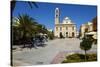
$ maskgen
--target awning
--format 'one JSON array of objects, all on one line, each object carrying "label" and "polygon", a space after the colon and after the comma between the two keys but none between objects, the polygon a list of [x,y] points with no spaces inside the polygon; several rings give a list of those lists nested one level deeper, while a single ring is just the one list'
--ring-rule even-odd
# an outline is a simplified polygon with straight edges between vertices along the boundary
[{"label": "awning", "polygon": [[88,32],[90,33],[85,33],[85,35],[94,35],[92,37],[95,39],[97,39],[97,32]]},{"label": "awning", "polygon": [[87,32],[89,33],[84,33],[87,35],[97,35],[97,32]]}]

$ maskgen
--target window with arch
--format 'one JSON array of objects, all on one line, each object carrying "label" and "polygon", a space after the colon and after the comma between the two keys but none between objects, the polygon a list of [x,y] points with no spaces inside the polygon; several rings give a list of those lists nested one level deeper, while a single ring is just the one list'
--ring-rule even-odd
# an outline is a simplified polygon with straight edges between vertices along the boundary
[{"label": "window with arch", "polygon": [[74,30],[74,26],[73,25],[72,30]]},{"label": "window with arch", "polygon": [[62,27],[60,27],[60,31],[62,31]]},{"label": "window with arch", "polygon": [[58,27],[56,27],[56,31],[58,31]]}]

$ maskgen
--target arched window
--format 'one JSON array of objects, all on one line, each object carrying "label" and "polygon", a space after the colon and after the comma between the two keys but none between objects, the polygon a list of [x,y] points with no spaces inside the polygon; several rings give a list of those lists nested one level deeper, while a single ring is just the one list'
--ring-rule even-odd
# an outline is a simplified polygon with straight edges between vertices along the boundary
[{"label": "arched window", "polygon": [[60,27],[60,31],[62,31],[62,27]]},{"label": "arched window", "polygon": [[56,27],[56,31],[58,31],[58,27]]},{"label": "arched window", "polygon": [[72,30],[74,30],[74,27],[72,27]]},{"label": "arched window", "polygon": [[66,37],[68,37],[68,32],[66,32]]},{"label": "arched window", "polygon": [[56,18],[58,18],[58,14],[56,14]]}]

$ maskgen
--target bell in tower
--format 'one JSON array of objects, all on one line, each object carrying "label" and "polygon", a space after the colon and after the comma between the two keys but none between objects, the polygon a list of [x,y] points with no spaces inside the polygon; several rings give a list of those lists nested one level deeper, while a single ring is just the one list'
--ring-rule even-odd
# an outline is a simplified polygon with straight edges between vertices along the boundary
[{"label": "bell in tower", "polygon": [[56,8],[55,11],[55,24],[59,24],[59,19],[60,15],[59,8]]}]

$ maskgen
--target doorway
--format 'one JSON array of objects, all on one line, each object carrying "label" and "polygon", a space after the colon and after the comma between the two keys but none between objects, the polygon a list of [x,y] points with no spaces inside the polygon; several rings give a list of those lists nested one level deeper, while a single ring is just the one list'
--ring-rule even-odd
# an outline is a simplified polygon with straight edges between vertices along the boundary
[{"label": "doorway", "polygon": [[73,33],[75,32],[72,32],[72,36],[73,38],[75,34]]},{"label": "doorway", "polygon": [[66,32],[66,37],[68,37],[68,32]]},{"label": "doorway", "polygon": [[63,38],[62,32],[61,31],[59,35],[61,39],[62,38]]}]

